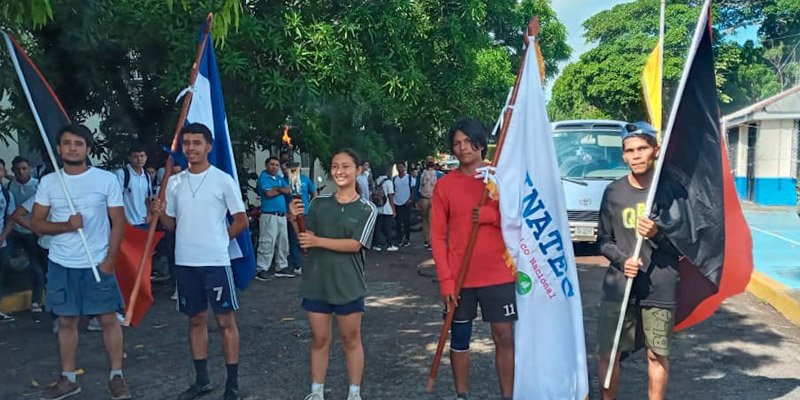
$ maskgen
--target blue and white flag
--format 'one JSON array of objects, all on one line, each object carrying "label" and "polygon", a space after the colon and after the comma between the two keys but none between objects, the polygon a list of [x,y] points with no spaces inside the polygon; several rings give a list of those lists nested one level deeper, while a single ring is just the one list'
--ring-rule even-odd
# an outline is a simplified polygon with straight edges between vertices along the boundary
[{"label": "blue and white flag", "polygon": [[[565,197],[557,163],[552,131],[547,114],[535,49],[531,47],[523,61],[523,70],[514,109],[496,167],[495,180],[500,206],[502,234],[509,253],[517,268],[517,296],[518,320],[515,327],[515,366],[514,399],[527,400],[584,400],[588,395],[588,380],[581,299],[576,265],[567,217]],[[535,38],[529,37],[530,46],[536,46]]]},{"label": "blue and white flag", "polygon": [[[210,129],[214,139],[212,150],[208,157],[210,163],[231,176],[239,186],[239,181],[226,115],[221,84],[214,50],[212,34],[205,35],[206,41],[203,53],[198,66],[198,74],[190,90],[193,94],[185,123],[202,123]],[[252,280],[256,271],[256,263],[249,228],[247,228],[230,242],[229,251],[231,258],[231,266],[236,286],[243,291]],[[180,157],[186,159],[181,152]]]}]

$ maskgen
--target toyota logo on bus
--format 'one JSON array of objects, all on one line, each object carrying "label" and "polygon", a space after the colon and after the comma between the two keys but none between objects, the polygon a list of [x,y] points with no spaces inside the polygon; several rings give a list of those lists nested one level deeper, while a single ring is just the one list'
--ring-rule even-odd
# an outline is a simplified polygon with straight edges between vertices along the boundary
[{"label": "toyota logo on bus", "polygon": [[586,206],[591,205],[592,201],[591,198],[583,198],[579,200],[579,204],[583,206]]}]

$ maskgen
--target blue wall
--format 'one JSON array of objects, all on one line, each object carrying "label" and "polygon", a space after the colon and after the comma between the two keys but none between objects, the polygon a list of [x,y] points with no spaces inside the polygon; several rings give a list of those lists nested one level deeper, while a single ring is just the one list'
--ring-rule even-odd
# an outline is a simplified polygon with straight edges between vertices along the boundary
[{"label": "blue wall", "polygon": [[747,193],[747,177],[735,176],[734,181],[737,193],[739,198],[746,201]]},{"label": "blue wall", "polygon": [[796,178],[781,177],[771,178],[755,178],[754,202],[763,205],[780,205],[789,206],[797,204],[797,195],[796,188],[797,182]]},{"label": "blue wall", "polygon": [[[797,204],[797,194],[796,190],[797,182],[796,178],[780,177],[764,177],[755,179],[754,197],[753,201],[757,204],[762,205],[792,206]],[[745,200],[747,195],[747,177],[735,176],[734,181],[737,193],[740,199]]]}]

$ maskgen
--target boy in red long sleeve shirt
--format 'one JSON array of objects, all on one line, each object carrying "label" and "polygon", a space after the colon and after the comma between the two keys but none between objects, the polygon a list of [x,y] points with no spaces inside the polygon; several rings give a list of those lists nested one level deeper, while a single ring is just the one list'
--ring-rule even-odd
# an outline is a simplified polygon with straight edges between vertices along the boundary
[{"label": "boy in red long sleeve shirt", "polygon": [[[496,347],[496,364],[502,399],[511,399],[513,393],[514,365],[513,323],[517,318],[515,296],[515,274],[504,262],[503,255],[506,249],[501,235],[498,203],[492,199],[483,207],[477,208],[484,189],[483,182],[475,178],[476,170],[484,165],[483,158],[486,152],[486,139],[484,127],[474,119],[465,119],[457,122],[450,130],[448,136],[453,154],[458,158],[460,164],[458,169],[439,179],[434,189],[431,216],[431,243],[442,295],[446,308],[456,307],[451,332],[451,346],[450,357],[458,400],[467,400],[469,365],[469,345],[472,329],[472,322],[477,316],[477,307],[480,303],[483,320],[491,324],[492,337]],[[477,221],[480,225],[477,242],[471,257],[469,267],[462,289],[457,299],[455,292],[455,281],[464,256],[473,221]]]}]

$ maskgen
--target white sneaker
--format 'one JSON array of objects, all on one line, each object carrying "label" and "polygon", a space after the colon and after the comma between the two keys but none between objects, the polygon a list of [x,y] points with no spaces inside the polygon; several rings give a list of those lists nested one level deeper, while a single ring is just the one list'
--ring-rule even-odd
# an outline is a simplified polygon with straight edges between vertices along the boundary
[{"label": "white sneaker", "polygon": [[0,312],[0,322],[12,322],[16,319],[10,315]]},{"label": "white sneaker", "polygon": [[304,400],[324,400],[324,394],[320,392],[312,392],[305,397]]},{"label": "white sneaker", "polygon": [[293,271],[295,275],[301,276],[302,274],[302,269],[300,268],[295,268]]},{"label": "white sneaker", "polygon": [[102,331],[102,329],[97,318],[95,317],[94,317],[90,319],[88,324],[87,325],[86,330],[92,332],[97,332]]},{"label": "white sneaker", "polygon": [[350,393],[347,399],[348,400],[361,400],[361,398],[360,393]]},{"label": "white sneaker", "polygon": [[392,252],[398,251],[400,249],[397,246],[391,245],[387,248],[387,251]]},{"label": "white sneaker", "polygon": [[380,252],[382,251],[381,247],[377,246],[375,246],[371,249],[376,252]]},{"label": "white sneaker", "polygon": [[178,300],[178,293],[177,288],[176,288],[170,298],[171,300],[176,301]]}]

